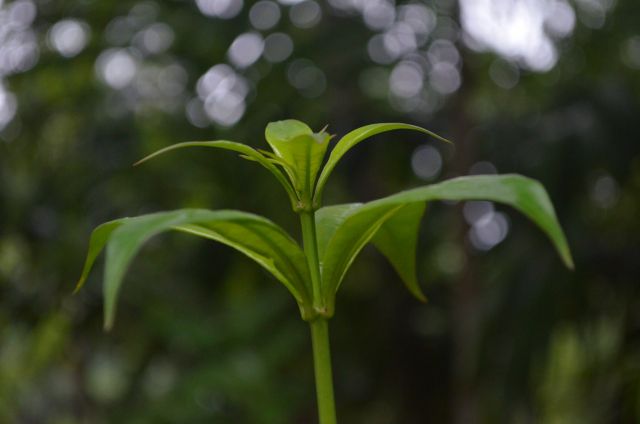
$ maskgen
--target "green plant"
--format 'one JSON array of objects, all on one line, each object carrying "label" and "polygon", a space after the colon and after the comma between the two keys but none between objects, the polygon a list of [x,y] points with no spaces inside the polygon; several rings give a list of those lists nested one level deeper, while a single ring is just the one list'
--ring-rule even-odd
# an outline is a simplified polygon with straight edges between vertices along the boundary
[{"label": "green plant", "polygon": [[139,163],[172,150],[187,147],[209,147],[235,151],[244,158],[258,163],[271,172],[287,192],[293,210],[298,214],[302,228],[303,248],[283,230],[271,221],[253,214],[230,210],[184,209],[110,221],[97,227],[92,234],[87,258],[77,289],[83,285],[98,254],[106,247],[106,263],[104,273],[105,328],[110,328],[114,323],[116,300],[126,269],[143,243],[158,233],[174,230],[214,240],[234,248],[248,256],[268,271],[288,289],[298,304],[302,319],[310,323],[320,424],[336,423],[328,328],[328,321],[334,314],[336,293],[351,263],[366,244],[372,242],[392,264],[411,293],[420,300],[426,300],[416,279],[415,252],[419,225],[427,202],[438,200],[464,200],[481,199],[504,203],[518,209],[537,224],[552,241],[567,267],[573,267],[569,249],[546,192],[539,182],[519,175],[499,175],[462,177],[402,192],[364,204],[356,203],[321,207],[322,192],[330,174],[344,154],[361,141],[380,133],[395,130],[416,130],[446,141],[428,130],[408,124],[390,123],[368,125],[350,132],[337,142],[323,167],[326,152],[331,136],[323,130],[315,134],[305,123],[293,120],[269,123],[264,135],[273,152],[257,150],[245,145],[229,141],[186,142],[167,147],[142,159]]}]

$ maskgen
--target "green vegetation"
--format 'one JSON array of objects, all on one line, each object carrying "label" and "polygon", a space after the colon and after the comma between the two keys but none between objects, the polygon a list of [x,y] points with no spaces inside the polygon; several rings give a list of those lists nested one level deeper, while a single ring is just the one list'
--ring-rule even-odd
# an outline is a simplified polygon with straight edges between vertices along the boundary
[{"label": "green vegetation", "polygon": [[[402,245],[404,258],[415,258],[415,274],[407,263],[393,264],[382,250],[394,236],[382,228],[351,264],[340,285],[329,326],[336,406],[342,424],[492,423],[599,424],[640,422],[640,286],[638,282],[640,255],[640,42],[638,1],[514,0],[514,8],[498,7],[500,2],[473,0],[295,0],[79,1],[0,0],[0,423],[103,424],[235,423],[240,424],[310,424],[317,420],[309,326],[289,290],[263,266],[219,242],[173,230],[150,238],[130,265],[118,296],[116,326],[104,334],[103,255],[97,259],[83,289],[72,296],[92,228],[115,219],[181,208],[243,211],[267,217],[305,250],[289,172],[273,162],[284,178],[279,183],[261,164],[237,158],[234,152],[205,148],[181,149],[134,168],[130,165],[147,154],[184,140],[237,140],[240,156],[271,149],[264,136],[265,123],[291,117],[338,136],[372,122],[409,122],[449,137],[455,144],[433,141],[419,131],[382,132],[343,156],[325,181],[315,221],[335,218],[330,205],[371,203],[395,193],[465,176],[523,174],[543,184],[569,242],[576,268],[569,273],[545,234],[521,212],[496,201],[430,201],[419,229],[420,203],[405,206],[391,218],[417,225],[397,228],[416,238]],[[414,274],[429,302],[425,305],[401,288]],[[330,234],[316,233],[319,250],[328,244]],[[272,228],[255,221],[256,232]],[[329,155],[339,138],[330,140]]]},{"label": "green vegetation", "polygon": [[110,329],[114,323],[117,296],[127,268],[137,252],[148,239],[162,232],[173,230],[213,240],[234,248],[255,261],[269,272],[287,288],[298,304],[302,317],[311,327],[319,418],[320,424],[336,424],[336,417],[329,340],[328,321],[335,313],[335,296],[346,273],[360,251],[371,241],[386,256],[402,278],[409,291],[422,301],[426,300],[417,282],[415,260],[418,229],[427,202],[439,200],[490,200],[514,207],[535,222],[550,238],[567,267],[574,267],[565,237],[557,221],[553,207],[544,188],[536,181],[517,175],[461,177],[399,193],[364,204],[347,204],[321,207],[321,193],[329,175],[344,154],[361,141],[385,131],[411,129],[441,138],[425,129],[405,124],[372,124],[352,131],[339,140],[322,167],[331,136],[323,130],[315,134],[305,123],[293,119],[269,123],[264,136],[274,152],[258,151],[238,143],[227,141],[187,142],[168,147],[145,158],[140,163],[165,152],[184,147],[213,147],[241,153],[242,157],[257,162],[271,172],[286,190],[294,210],[300,217],[304,250],[280,227],[265,218],[239,211],[221,210],[184,209],[110,221],[95,229],[91,238],[87,260],[77,289],[83,285],[100,251],[107,249],[104,277],[105,327]]}]

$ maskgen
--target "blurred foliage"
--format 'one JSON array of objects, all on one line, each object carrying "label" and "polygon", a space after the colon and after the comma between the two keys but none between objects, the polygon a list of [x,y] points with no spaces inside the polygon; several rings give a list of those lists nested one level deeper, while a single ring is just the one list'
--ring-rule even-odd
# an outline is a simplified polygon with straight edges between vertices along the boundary
[{"label": "blurred foliage", "polygon": [[[398,3],[396,19],[435,24],[413,49],[393,57],[378,57],[376,36],[408,27],[389,25],[380,9],[367,12],[362,1],[272,2],[281,17],[272,29],[256,30],[269,23],[251,16],[253,1],[234,11],[237,1],[120,1],[0,0],[0,276],[0,422],[31,423],[183,422],[314,423],[313,375],[307,329],[286,292],[248,260],[218,245],[174,235],[151,240],[126,280],[115,330],[102,333],[100,271],[93,273],[84,292],[71,297],[92,227],[109,219],[180,207],[234,208],[265,214],[296,235],[297,223],[280,188],[258,168],[224,153],[182,152],[133,169],[131,163],[155,149],[183,140],[227,138],[266,148],[261,132],[266,122],[292,116],[336,134],[369,122],[400,121],[426,126],[456,141],[454,148],[432,142],[425,151],[421,136],[398,133],[379,137],[403,142],[364,144],[336,170],[325,196],[327,204],[370,199],[442,177],[479,172],[516,172],[541,180],[550,192],[574,253],[577,271],[566,272],[545,238],[510,209],[495,212],[504,226],[499,243],[482,244],[482,226],[468,217],[481,205],[430,205],[420,238],[419,273],[430,302],[423,306],[410,297],[379,254],[367,249],[347,277],[331,330],[339,415],[344,423],[501,422],[528,423],[631,423],[640,420],[640,134],[640,4],[630,0],[559,1],[574,12],[570,33],[552,40],[557,55],[547,70],[532,70],[522,61],[477,47],[461,29],[460,4],[452,0]],[[247,64],[255,43],[229,49],[242,33],[269,35],[278,32],[293,40],[292,56]],[[198,93],[198,80],[216,65],[224,64],[225,92]],[[402,50],[402,32],[389,37]]]}]

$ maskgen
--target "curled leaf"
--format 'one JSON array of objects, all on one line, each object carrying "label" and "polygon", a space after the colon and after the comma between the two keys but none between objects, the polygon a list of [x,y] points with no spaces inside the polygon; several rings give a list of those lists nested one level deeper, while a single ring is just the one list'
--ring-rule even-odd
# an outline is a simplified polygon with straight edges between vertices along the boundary
[{"label": "curled leaf", "polygon": [[216,148],[233,151],[239,153],[246,158],[255,161],[271,172],[284,188],[290,199],[292,206],[295,207],[297,203],[298,197],[291,184],[278,168],[274,164],[270,159],[266,157],[258,151],[244,144],[225,140],[219,140],[215,141],[194,141],[178,143],[159,150],[143,158],[133,165],[136,166],[145,162],[162,154],[178,149],[190,147],[205,147]]},{"label": "curled leaf", "polygon": [[449,142],[448,140],[428,130],[418,126],[400,123],[378,123],[364,126],[351,131],[339,140],[333,149],[319,177],[315,191],[313,201],[315,205],[319,205],[321,200],[324,187],[332,171],[343,156],[352,148],[359,143],[375,135],[386,132],[396,130],[412,130],[424,133],[442,141]]},{"label": "curled leaf", "polygon": [[114,321],[117,297],[125,273],[133,258],[147,240],[157,234],[171,230],[177,230],[217,241],[234,248],[252,259],[268,271],[290,291],[303,310],[311,306],[309,273],[304,254],[296,242],[282,229],[270,221],[259,216],[243,212],[226,210],[214,211],[199,209],[184,209],[174,211],[157,213],[113,221],[96,228],[92,237],[86,262],[78,288],[82,285],[100,251],[106,246],[106,258],[104,278],[105,313],[105,328],[110,328]]},{"label": "curled leaf", "polygon": [[[417,295],[419,288],[414,281],[415,269],[411,260],[406,258],[407,250],[401,254],[403,241],[414,250],[418,224],[425,202],[440,200],[487,200],[506,204],[518,210],[534,222],[550,239],[567,267],[573,269],[573,263],[566,239],[557,219],[551,202],[543,186],[535,180],[518,175],[487,175],[462,177],[402,192],[355,207],[342,206],[342,211],[347,213],[337,222],[333,221],[329,234],[325,234],[321,248],[323,254],[320,260],[324,301],[331,313],[333,311],[335,294],[349,266],[366,243],[372,239],[390,260],[412,292]],[[318,215],[326,215],[326,207],[318,211]],[[402,218],[403,212],[409,215]]]}]

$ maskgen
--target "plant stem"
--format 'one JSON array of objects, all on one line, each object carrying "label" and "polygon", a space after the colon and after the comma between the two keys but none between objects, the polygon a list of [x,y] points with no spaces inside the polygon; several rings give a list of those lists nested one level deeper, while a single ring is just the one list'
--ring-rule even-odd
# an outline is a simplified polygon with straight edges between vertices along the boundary
[{"label": "plant stem", "polygon": [[328,319],[321,317],[310,322],[313,350],[315,378],[319,420],[319,424],[337,424],[335,408],[330,351],[328,325]]},{"label": "plant stem", "polygon": [[310,271],[313,290],[313,299],[314,307],[319,309],[325,306],[319,303],[323,301],[322,300],[320,274],[318,255],[314,212],[301,212],[300,216],[302,231],[304,251]]},{"label": "plant stem", "polygon": [[337,424],[334,396],[328,325],[328,319],[322,315],[326,310],[323,300],[321,285],[320,269],[319,265],[314,212],[300,212],[304,249],[310,271],[313,290],[313,306],[320,315],[310,321],[313,352],[319,424]]}]

